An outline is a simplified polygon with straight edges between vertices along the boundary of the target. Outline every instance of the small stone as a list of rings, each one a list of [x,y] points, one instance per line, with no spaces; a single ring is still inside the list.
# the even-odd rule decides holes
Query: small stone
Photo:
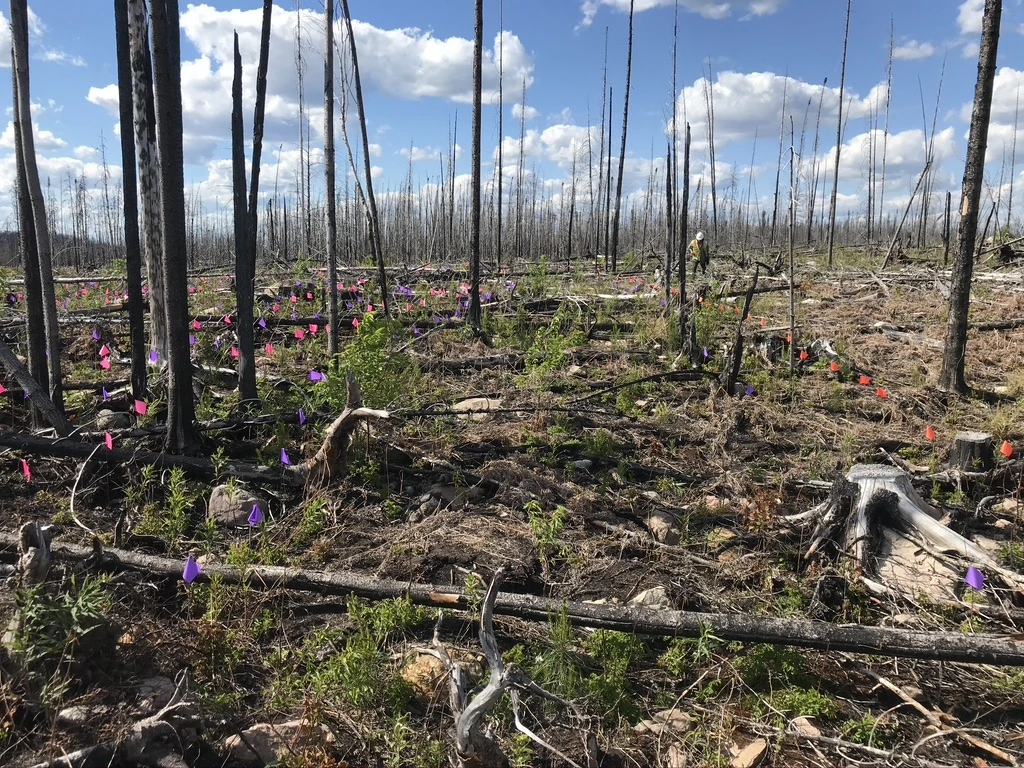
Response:
[[[106,431],[130,428],[133,423],[132,417],[129,413],[112,411],[108,409],[103,409],[98,412],[95,421],[95,425],[98,430]]]
[[[685,712],[677,708],[667,709],[654,714],[654,720],[663,724],[672,730],[679,732],[689,731],[692,726],[692,718]]]
[[[678,543],[680,537],[678,532],[674,530],[675,521],[675,517],[666,512],[660,510],[651,512],[647,520],[647,525],[657,542],[673,545]]]
[[[139,699],[136,705],[136,710],[143,716],[154,714],[169,703],[175,691],[175,684],[171,679],[163,676],[154,676],[142,680],[138,687],[138,693]]]
[[[792,723],[794,729],[801,735],[813,738],[821,736],[820,730],[814,725],[810,721],[807,717],[803,717],[802,716],[794,719]]]
[[[708,532],[706,537],[708,545],[714,548],[719,547],[730,541],[736,537],[736,533],[724,527],[717,527]]]
[[[659,610],[670,610],[674,607],[669,599],[665,586],[656,586],[643,591],[638,594],[628,601],[630,605]]]
[[[258,505],[265,514],[269,506],[266,500],[253,495],[246,489],[223,484],[215,487],[212,491],[207,507],[207,518],[213,520],[218,524],[230,527],[247,526],[249,516],[252,512],[254,505]]]
[[[571,462],[571,465],[577,469],[583,471],[589,471],[593,466],[593,461],[588,459],[584,459]]]
[[[401,672],[401,676],[410,686],[414,694],[426,703],[436,703],[440,698],[442,693],[447,690],[445,665],[441,660],[430,654],[420,653],[409,663],[404,666]]]
[[[740,751],[738,755],[731,761],[731,768],[753,768],[761,762],[766,754],[768,749],[768,744],[766,740],[758,738]]]
[[[687,768],[688,764],[688,760],[685,750],[678,744],[674,744],[668,747],[664,761],[665,768]]]
[[[56,722],[58,726],[65,728],[71,728],[83,726],[92,720],[105,718],[109,712],[109,708],[104,706],[93,706],[75,705],[61,710],[57,715]]]
[[[305,720],[297,720],[278,724],[259,723],[243,732],[244,740],[236,735],[227,738],[224,743],[225,750],[229,752],[232,758],[247,766],[264,766],[290,759],[295,753],[303,750],[331,744],[336,740],[332,732],[323,724],[313,727]]]
[[[649,733],[656,736],[661,736],[668,732],[669,728],[665,725],[654,720],[647,719],[640,722],[634,726],[633,731],[638,734]]]

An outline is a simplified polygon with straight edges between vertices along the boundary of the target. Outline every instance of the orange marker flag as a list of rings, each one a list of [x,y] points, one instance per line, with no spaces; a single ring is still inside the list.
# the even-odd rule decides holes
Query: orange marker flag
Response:
[[[830,364],[830,370],[834,373],[838,373],[840,370],[840,366],[837,362],[833,361]]]
[[[799,354],[799,358],[801,361],[805,361],[809,359],[809,356],[806,350],[801,350]]]
[[[1014,450],[1012,444],[1008,441],[1004,440],[1000,448],[1000,452],[1004,457],[1008,459],[1012,457]]]
[[[867,386],[871,384],[871,378],[865,375],[861,375],[859,378],[859,384],[863,386]]]
[[[936,433],[932,426],[928,425],[925,430],[925,436],[927,440],[932,442],[936,440]]]
[[[888,397],[888,393],[883,387],[878,387],[876,391],[877,397],[884,399]]]

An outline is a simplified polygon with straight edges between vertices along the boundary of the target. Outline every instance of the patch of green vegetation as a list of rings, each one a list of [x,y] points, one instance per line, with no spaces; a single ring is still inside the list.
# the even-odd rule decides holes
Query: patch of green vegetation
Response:
[[[677,639],[672,641],[668,648],[658,659],[658,665],[672,676],[678,678],[692,670],[698,670],[705,667],[711,662],[716,651],[722,644],[721,639],[714,635],[710,625],[702,623],[699,637],[690,639]]]
[[[602,708],[602,717],[608,725],[615,725],[619,720],[636,721],[638,710],[633,698],[633,689],[628,674],[631,663],[644,657],[646,651],[643,643],[634,635],[616,631],[598,630],[584,640],[583,648],[600,667],[602,671],[589,675],[585,682],[590,699]]]
[[[857,744],[883,749],[891,748],[894,744],[898,730],[896,726],[870,714],[866,714],[861,717],[846,724],[841,731],[842,738]]]
[[[767,720],[777,727],[782,727],[788,720],[800,716],[825,720],[835,718],[839,713],[840,709],[837,701],[817,690],[795,686],[787,686],[771,691],[766,697],[756,696],[751,703],[751,709],[755,717],[762,720]]]
[[[178,550],[182,539],[188,531],[191,524],[190,515],[200,494],[199,490],[188,483],[183,469],[176,467],[170,470],[166,488],[166,495],[163,504],[146,504],[136,530],[141,534],[157,536],[167,543],[169,549],[173,552]],[[147,474],[144,470],[142,485],[144,493],[151,488],[152,477],[146,478]]]
[[[579,326],[579,311],[575,312],[575,317],[569,317],[571,311],[564,304],[556,313],[550,323],[539,328],[534,335],[532,342],[525,354],[525,366],[527,374],[552,374],[563,368],[568,360],[570,351],[584,342],[585,336]]]
[[[567,508],[560,505],[556,506],[552,512],[548,513],[538,501],[532,501],[525,504],[524,511],[529,515],[529,526],[536,539],[543,568],[548,571],[552,557],[561,555],[565,549],[559,540],[570,514]]]
[[[755,690],[768,690],[783,685],[807,685],[810,681],[806,674],[806,664],[804,652],[798,649],[784,646],[763,644],[752,647],[745,655],[738,658],[734,662],[736,670],[745,684]]]

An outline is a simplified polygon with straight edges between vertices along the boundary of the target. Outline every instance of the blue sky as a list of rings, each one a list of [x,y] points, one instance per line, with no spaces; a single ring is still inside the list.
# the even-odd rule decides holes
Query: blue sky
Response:
[[[773,193],[783,92],[798,135],[811,105],[800,171],[806,179],[811,163],[815,111],[827,76],[818,159],[828,168],[834,151],[845,5],[841,0],[679,0],[678,101],[694,131],[694,183],[708,172],[703,78],[710,67],[714,90],[718,186],[740,199],[749,193],[764,205]],[[844,146],[840,168],[842,209],[863,214],[872,110],[880,112],[876,128],[882,129],[891,21],[896,49],[889,130],[886,205],[893,210],[905,201],[925,160],[923,123],[930,125],[944,65],[935,150],[940,169],[936,192],[959,189],[975,79],[982,1],[854,0],[847,69]],[[522,87],[526,79],[525,169],[548,194],[556,195],[569,181],[575,156],[580,196],[586,196],[588,149],[597,155],[602,96],[602,66],[607,28],[609,84],[614,90],[612,152],[618,155],[629,0],[507,0],[501,25],[498,0],[487,0],[485,11],[485,96],[496,97],[499,39],[505,77],[505,166],[511,176],[518,159]],[[377,190],[403,189],[412,150],[414,183],[418,186],[439,180],[438,152],[447,153],[450,132],[457,115],[460,186],[469,176],[473,0],[350,0],[363,73]],[[101,178],[98,149],[103,136],[114,182],[119,178],[112,1],[37,0],[32,6],[32,97],[43,170],[55,188],[80,175],[95,190]],[[246,130],[249,134],[261,4],[258,0],[182,5],[187,181],[209,206],[229,195],[228,147],[231,31],[240,31],[246,82]],[[642,196],[652,172],[661,173],[671,106],[671,59],[674,0],[638,0],[625,195]],[[275,6],[263,190],[276,178],[283,187],[294,183],[299,125],[295,65],[296,4],[290,0]],[[1006,189],[1018,90],[1024,75],[1014,67],[1021,60],[1024,18],[1020,0],[1007,0],[1004,10],[988,174],[992,196]],[[303,0],[301,12],[314,160],[322,143],[323,4]],[[9,221],[13,165],[10,126],[0,137],[0,222]],[[496,100],[484,108],[484,178],[492,177],[498,137]],[[0,105],[10,114],[10,89],[1,88]],[[6,50],[9,32],[4,14],[0,43]]]

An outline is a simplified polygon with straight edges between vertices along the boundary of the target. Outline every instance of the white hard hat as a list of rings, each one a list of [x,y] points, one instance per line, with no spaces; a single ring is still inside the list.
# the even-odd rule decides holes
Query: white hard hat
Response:
[[[705,236],[703,232],[702,231],[698,231],[696,235],[696,239],[699,241],[703,240]]]

